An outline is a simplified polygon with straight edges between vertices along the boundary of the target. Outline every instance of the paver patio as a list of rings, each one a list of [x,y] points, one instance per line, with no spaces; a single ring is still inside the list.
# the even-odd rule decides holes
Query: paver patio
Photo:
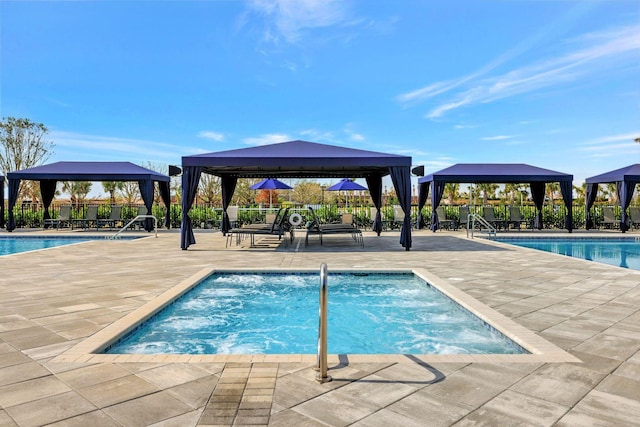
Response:
[[[185,252],[179,249],[179,233],[163,231],[158,236],[130,241],[97,241],[36,252],[0,257],[0,426],[80,425],[103,426],[198,426],[221,425],[318,426],[451,426],[481,425],[640,426],[640,272],[465,237],[465,232],[414,231],[412,251],[406,252],[399,244],[398,232],[386,232],[380,238],[365,232],[365,248],[360,248],[347,236],[327,236],[323,246],[313,239],[306,248],[300,236],[288,247],[266,239],[258,249],[244,245],[225,248],[225,237],[213,232],[196,233],[198,243]],[[581,360],[577,363],[424,362],[408,355],[401,363],[394,359],[349,360],[348,354],[330,359],[332,382],[320,384],[315,381],[314,356],[290,362],[249,362],[241,357],[213,363],[204,358],[167,356],[151,362],[108,362],[64,361],[63,355],[77,344],[206,267],[233,268],[277,267],[282,268],[318,268],[323,261],[331,268],[424,268]]]

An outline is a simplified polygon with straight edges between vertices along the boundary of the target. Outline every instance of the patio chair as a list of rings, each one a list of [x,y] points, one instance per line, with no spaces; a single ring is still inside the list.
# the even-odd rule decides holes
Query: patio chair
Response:
[[[526,223],[527,221],[522,217],[521,212],[519,207],[515,206],[509,206],[509,218],[507,222],[507,227],[512,226],[520,231],[521,225]]]
[[[285,243],[293,242],[295,237],[294,228],[289,224],[288,217],[289,208],[281,208],[276,214],[272,223],[258,224],[250,224],[240,228],[233,228],[229,230],[227,234],[226,246],[227,248],[234,237],[236,240],[236,245],[239,245],[244,238],[249,237],[251,247],[255,246],[255,235],[264,236],[273,235],[278,236],[279,241],[288,231],[290,235],[289,239],[285,239]]]
[[[459,217],[458,222],[456,225],[456,229],[460,228],[461,227],[466,228],[470,211],[468,206],[460,206],[459,211]]]
[[[71,225],[71,213],[72,205],[61,205],[57,218],[43,219],[43,225],[45,229],[49,226],[56,226],[56,229],[59,231],[61,224]]]
[[[404,218],[405,216],[404,212],[401,207],[402,206],[396,205],[394,205],[393,208],[394,216],[392,221],[391,222],[390,227],[392,230],[395,229],[401,229],[404,222]]]
[[[98,205],[89,205],[86,209],[84,218],[74,219],[72,221],[72,230],[78,223],[83,229],[87,229],[91,225],[96,225],[97,223]]]
[[[489,206],[485,206],[484,208],[483,206],[483,213],[482,217],[497,230],[505,227],[505,221],[497,219],[495,215],[493,207]]]
[[[376,217],[377,212],[377,208],[375,207],[370,207],[370,213],[371,227],[373,227],[373,223]],[[387,225],[387,221],[383,218],[382,210],[381,212],[381,220],[382,230],[386,230]]]
[[[608,207],[606,206],[602,208],[603,216],[603,220],[599,224],[604,227],[609,229],[613,228],[617,228],[619,226],[619,222],[616,218],[613,207]]]
[[[444,229],[451,230],[452,224],[453,226],[453,221],[449,219],[446,218],[446,213],[443,206],[440,206],[436,208],[436,213],[438,218],[439,226],[440,229]]]
[[[96,225],[96,229],[101,228],[99,227],[108,225],[110,230],[114,230],[113,229],[119,222],[121,227],[123,225],[122,212],[122,206],[112,206],[110,214],[108,218],[97,219]]]
[[[147,218],[142,218],[135,221],[131,224],[131,228],[133,228],[137,227],[138,230],[141,230],[144,226],[146,220],[147,222]],[[142,215],[147,215],[147,210],[146,206],[142,205],[143,206],[139,206],[136,215],[136,217]]]
[[[312,223],[307,228],[305,239],[305,246],[308,246],[309,234],[318,234],[321,246],[323,244],[323,235],[330,234],[349,234],[360,246],[364,247],[363,232],[352,224],[321,224],[313,208],[309,207],[309,210],[312,215]]]
[[[632,228],[636,228],[636,229],[640,228],[640,207],[630,207],[629,210],[629,227]]]

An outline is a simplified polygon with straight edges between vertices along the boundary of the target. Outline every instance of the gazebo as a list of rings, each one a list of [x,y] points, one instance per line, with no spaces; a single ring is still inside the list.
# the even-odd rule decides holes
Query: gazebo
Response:
[[[541,230],[542,226],[542,206],[544,202],[545,186],[546,182],[559,182],[564,203],[567,209],[567,215],[565,219],[565,227],[571,233],[573,228],[572,215],[572,175],[545,169],[525,164],[457,164],[426,176],[419,179],[419,214],[418,221],[419,225],[423,225],[421,211],[425,204],[431,188],[431,198],[433,210],[431,221],[431,228],[434,232],[440,227],[436,211],[441,201],[446,183],[528,183],[531,189],[532,197],[537,210],[537,214],[533,226]]]
[[[590,209],[594,204],[596,197],[599,183],[615,183],[619,201],[622,211],[622,215],[620,225],[620,229],[623,233],[629,229],[627,209],[632,199],[636,184],[640,183],[640,164],[635,164],[585,179],[587,185],[586,192],[586,229],[593,228],[594,224],[590,213]]]
[[[39,181],[44,210],[44,219],[50,219],[50,214],[48,209],[53,199],[58,181],[138,181],[142,198],[147,209],[147,214],[151,213],[153,201],[154,182],[158,182],[161,197],[167,208],[165,219],[165,225],[169,228],[170,210],[169,176],[142,167],[129,162],[72,162],[62,161],[13,172],[7,174],[9,191],[8,204],[9,216],[7,226],[7,232],[16,229],[13,209],[17,200],[21,180],[34,180]],[[151,221],[145,221],[145,229],[149,230],[153,228]]]
[[[181,247],[184,251],[191,245],[196,243],[190,218],[188,214],[196,195],[201,173],[207,173],[221,177],[222,191],[223,219],[220,230],[225,234],[230,228],[227,212],[238,178],[362,178],[366,179],[371,198],[377,210],[374,227],[379,236],[382,226],[380,209],[382,201],[382,177],[390,175],[400,204],[405,214],[400,240],[401,245],[408,251],[411,246],[411,222],[410,218],[411,198],[411,186],[410,177],[411,157],[383,153],[335,146],[298,140],[267,145],[182,157],[182,214]]]

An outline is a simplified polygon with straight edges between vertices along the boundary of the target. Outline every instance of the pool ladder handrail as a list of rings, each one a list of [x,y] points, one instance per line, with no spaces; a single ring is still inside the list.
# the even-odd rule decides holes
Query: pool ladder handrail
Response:
[[[321,383],[329,382],[333,379],[327,374],[328,367],[327,366],[327,311],[328,313],[327,305],[328,301],[327,294],[328,271],[326,263],[322,263],[320,269],[320,287],[319,310],[319,325],[318,338],[317,361],[317,367],[318,373],[315,380]]]
[[[117,232],[113,235],[108,238],[108,239],[113,240],[118,239],[121,233],[128,228],[137,221],[141,219],[149,218],[154,220],[154,229],[156,239],[157,237],[157,218],[153,215],[137,215],[136,217],[131,220]]]
[[[480,224],[481,228],[483,227],[487,229],[489,237],[496,237],[496,228],[492,225],[484,218],[480,215],[475,213],[470,213],[467,217],[467,228],[466,226],[467,237],[469,237],[469,231],[471,228],[471,237],[473,240],[474,236],[475,225],[476,221]]]

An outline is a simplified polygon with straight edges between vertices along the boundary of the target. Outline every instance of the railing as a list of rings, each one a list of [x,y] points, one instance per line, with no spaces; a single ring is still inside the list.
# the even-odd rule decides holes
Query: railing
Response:
[[[481,216],[477,214],[469,214],[467,218],[467,227],[466,233],[469,238],[469,230],[471,230],[471,238],[475,237],[474,236],[475,225],[476,221],[480,224],[481,228],[483,227],[487,229],[490,236],[496,237],[496,228],[492,225]]]
[[[118,239],[121,233],[124,231],[136,222],[142,219],[148,219],[146,218],[153,219],[154,221],[154,226],[155,238],[157,238],[157,219],[155,216],[151,215],[138,215],[130,221],[111,237],[108,238],[111,240]]]
[[[331,381],[332,379],[327,373],[328,368],[327,365],[327,282],[328,278],[327,265],[323,263],[320,269],[320,287],[319,310],[319,323],[318,340],[317,363],[317,367],[318,373],[316,377],[316,381],[323,383]]]

